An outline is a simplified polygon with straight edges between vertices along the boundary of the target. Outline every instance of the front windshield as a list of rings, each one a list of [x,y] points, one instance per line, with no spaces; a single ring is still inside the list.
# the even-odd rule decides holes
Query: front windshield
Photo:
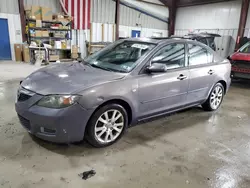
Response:
[[[155,46],[155,44],[143,42],[127,41],[123,41],[121,42],[117,42],[92,55],[90,56],[86,59],[84,61],[88,63],[94,67],[116,72],[122,72],[126,73],[131,71],[137,64],[137,60],[147,53],[150,50]]]
[[[250,53],[250,42],[247,43],[240,48],[239,51],[239,52],[244,53]]]

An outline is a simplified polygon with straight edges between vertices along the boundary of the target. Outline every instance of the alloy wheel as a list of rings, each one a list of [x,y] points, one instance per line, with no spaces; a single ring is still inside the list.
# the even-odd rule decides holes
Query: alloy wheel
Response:
[[[113,141],[117,139],[122,132],[122,131],[124,127],[124,118],[122,114],[119,110],[113,109],[111,110],[105,111],[98,119],[96,122],[94,132],[95,132],[95,136],[98,141],[102,143],[108,143]]]
[[[220,87],[219,85],[215,87],[211,95],[210,100],[211,107],[214,109],[217,109],[220,105],[222,101],[223,97],[223,88],[222,90],[221,85]]]

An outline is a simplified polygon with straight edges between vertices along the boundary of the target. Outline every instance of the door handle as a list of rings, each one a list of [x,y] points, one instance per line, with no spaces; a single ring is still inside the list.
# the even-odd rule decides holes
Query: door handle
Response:
[[[183,75],[184,74],[180,74],[177,78],[177,79],[182,80],[188,79],[187,78],[187,76]]]
[[[208,73],[209,74],[211,75],[215,72],[213,70],[209,70]]]

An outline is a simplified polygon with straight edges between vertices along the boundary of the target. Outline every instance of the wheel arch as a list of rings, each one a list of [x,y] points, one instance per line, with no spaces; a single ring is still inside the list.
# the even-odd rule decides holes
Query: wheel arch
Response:
[[[223,80],[221,80],[216,83],[221,83],[223,85],[224,89],[224,94],[226,94],[227,88],[227,83]]]
[[[122,99],[112,99],[108,100],[99,105],[94,111],[90,117],[87,124],[88,127],[89,122],[94,114],[101,108],[106,105],[108,104],[112,104],[112,103],[121,105],[126,111],[128,116],[128,125],[130,125],[133,119],[133,115],[131,114],[133,114],[132,109],[129,103],[126,101]]]

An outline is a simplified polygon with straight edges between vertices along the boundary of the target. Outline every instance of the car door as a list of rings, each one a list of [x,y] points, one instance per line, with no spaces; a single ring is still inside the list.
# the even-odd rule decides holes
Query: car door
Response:
[[[186,64],[185,43],[173,43],[164,46],[157,52],[152,57],[149,64],[154,60],[154,61],[158,59],[157,63],[162,63],[167,65],[167,71],[163,73],[147,73],[143,72],[143,74],[139,76],[138,80],[139,90],[138,94],[140,103],[139,104],[139,111],[140,117],[144,117],[156,113],[162,112],[166,110],[171,110],[180,107],[185,104],[187,95],[188,87],[188,69]]]
[[[187,44],[188,48],[188,55],[189,77],[189,82],[187,99],[188,103],[196,103],[206,99],[207,95],[214,83],[216,69],[212,52],[211,53],[209,49],[194,43],[189,43]]]

